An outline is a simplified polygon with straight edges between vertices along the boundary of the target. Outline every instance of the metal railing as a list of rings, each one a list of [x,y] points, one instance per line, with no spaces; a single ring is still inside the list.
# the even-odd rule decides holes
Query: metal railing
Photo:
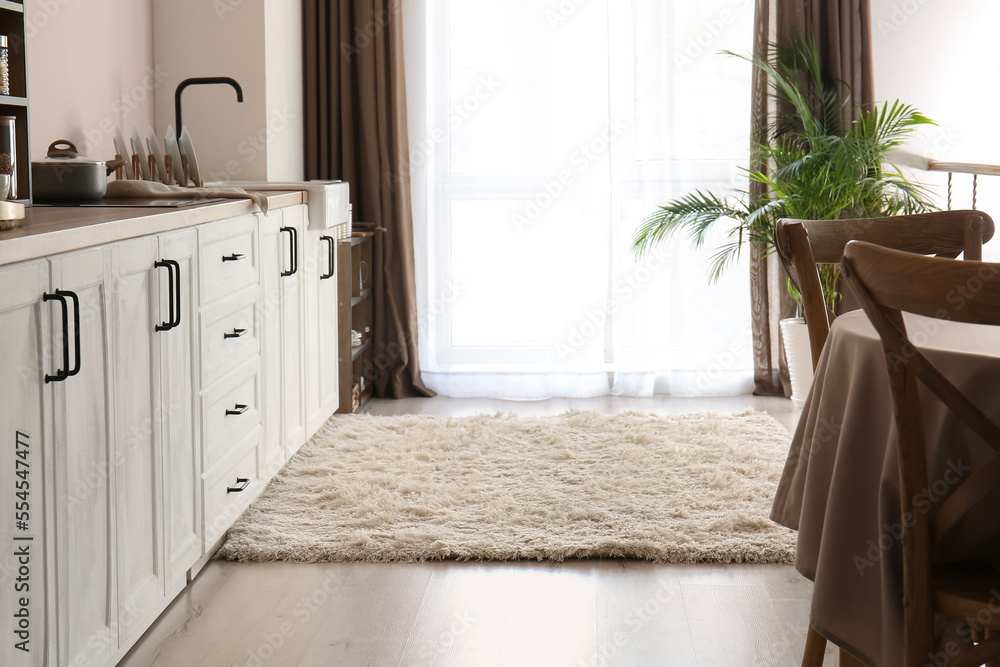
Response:
[[[978,185],[978,175],[1000,176],[1000,165],[994,165],[971,163],[948,162],[933,160],[927,160],[926,171],[947,172],[947,209],[952,210],[952,178],[955,173],[969,174],[973,175],[972,186],[972,209],[975,210],[977,205]]]

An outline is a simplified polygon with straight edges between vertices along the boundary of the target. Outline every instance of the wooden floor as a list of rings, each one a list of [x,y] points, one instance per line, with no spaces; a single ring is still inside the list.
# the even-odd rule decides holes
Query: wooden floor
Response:
[[[178,598],[120,665],[170,667],[273,666],[474,667],[638,667],[666,665],[673,667],[780,667],[801,663],[812,586],[791,567],[758,565],[698,566],[661,565],[621,560],[582,560],[566,562],[441,562],[417,564],[236,564],[214,560]],[[572,408],[611,412],[639,410],[672,412],[766,410],[791,430],[798,416],[788,400],[744,397],[706,399],[654,398],[565,399],[531,402],[437,398],[371,402],[364,410],[372,414],[414,413],[456,415],[501,411],[525,414],[553,414]],[[826,665],[838,664],[830,651]]]

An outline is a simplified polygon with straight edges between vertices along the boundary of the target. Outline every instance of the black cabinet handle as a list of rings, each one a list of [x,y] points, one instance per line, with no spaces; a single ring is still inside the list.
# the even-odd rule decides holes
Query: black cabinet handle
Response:
[[[328,258],[328,271],[325,275],[321,275],[319,279],[328,279],[333,277],[335,273],[335,242],[332,236],[320,236],[321,240],[326,241],[328,244],[329,253]]]
[[[227,262],[238,261],[243,259],[247,256],[241,253],[233,253],[229,255],[221,257],[223,262]]]
[[[239,486],[227,488],[227,493],[238,493],[244,491],[248,487],[250,482],[249,478],[242,478],[238,477],[236,482]]]
[[[175,260],[163,260],[172,265],[176,271],[174,289],[176,293],[176,318],[172,318],[171,324],[171,328],[175,328],[179,326],[181,322],[181,310],[182,312],[181,301],[182,292],[181,285],[181,271],[180,264]]]
[[[73,301],[74,307],[74,341],[75,357],[74,368],[66,372],[66,376],[75,376],[80,372],[81,364],[81,343],[80,320],[80,308],[78,295],[72,291],[66,290],[57,290],[56,294],[62,294],[69,297]]]
[[[54,375],[46,374],[44,379],[46,383],[66,380],[69,377],[77,375],[80,371],[81,365],[80,310],[78,297],[74,292],[67,290],[56,290],[54,294],[43,293],[43,301],[49,301],[56,300],[60,301],[63,319],[62,326],[63,348],[63,369],[58,369]],[[67,297],[74,302],[74,342],[75,360],[74,367],[70,370],[69,351],[70,346],[69,335],[69,318]]]
[[[240,338],[248,333],[248,329],[244,328],[234,328],[232,332],[224,333],[224,338],[229,339]]]
[[[170,330],[174,325],[176,307],[175,303],[174,272],[175,264],[167,260],[154,261],[154,268],[166,268],[168,272],[169,295],[169,317],[167,321],[155,326],[156,332],[162,332]]]
[[[294,275],[298,269],[297,229],[293,227],[281,227],[279,232],[288,232],[290,235],[290,267],[288,271],[282,271],[280,276],[285,277]]]
[[[247,412],[250,406],[244,404],[240,404],[236,403],[233,409],[226,409],[225,413],[227,416],[232,415],[241,415]]]
[[[65,297],[57,290],[55,294],[43,293],[43,302],[54,301],[59,301],[61,306],[62,316],[63,358],[63,368],[57,370],[54,375],[46,374],[44,378],[45,383],[62,381],[66,380],[68,376],[65,369],[69,369],[69,358],[68,305]]]

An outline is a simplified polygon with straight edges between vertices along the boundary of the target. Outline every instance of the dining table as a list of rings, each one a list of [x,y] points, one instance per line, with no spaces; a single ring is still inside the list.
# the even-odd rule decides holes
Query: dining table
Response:
[[[813,383],[796,428],[773,504],[771,519],[798,532],[795,569],[814,583],[809,623],[822,635],[861,662],[876,667],[896,667],[902,663],[903,633],[901,522],[896,434],[886,359],[880,339],[863,311],[851,311],[836,318],[814,374]],[[968,324],[903,313],[909,340],[952,382],[992,418],[1000,417],[1000,327]],[[951,494],[957,486],[994,456],[994,450],[971,431],[922,384],[919,389],[927,451],[928,484],[914,504],[921,511],[930,511]],[[932,552],[933,564],[974,560],[991,561],[1000,543],[1000,498],[991,496],[974,509]]]

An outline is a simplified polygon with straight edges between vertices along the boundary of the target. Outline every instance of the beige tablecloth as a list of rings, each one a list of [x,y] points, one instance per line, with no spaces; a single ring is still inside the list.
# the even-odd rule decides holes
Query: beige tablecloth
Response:
[[[823,635],[877,667],[894,667],[901,663],[901,554],[899,538],[898,472],[888,375],[879,338],[863,312],[857,310],[837,318],[818,366],[812,388],[796,430],[772,510],[772,520],[798,531],[796,569],[815,582],[810,621]],[[1000,327],[969,325],[905,315],[910,338],[947,377],[972,396],[988,416],[1000,415]],[[992,450],[965,427],[928,391],[922,397],[928,453],[929,479],[926,502],[937,502],[993,456]],[[984,556],[1000,544],[1000,500],[991,498],[956,529],[947,549],[933,556],[939,562]]]

